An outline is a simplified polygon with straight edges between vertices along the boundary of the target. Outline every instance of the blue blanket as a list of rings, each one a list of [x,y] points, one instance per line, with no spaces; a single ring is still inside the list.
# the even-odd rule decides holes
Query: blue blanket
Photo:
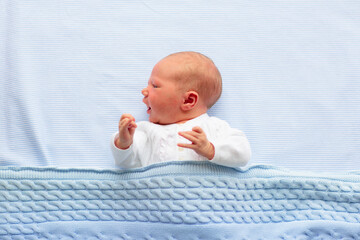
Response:
[[[8,167],[0,169],[0,239],[315,239],[360,239],[360,176],[358,172],[333,175],[321,175],[314,173],[297,173],[269,166],[254,166],[244,170],[223,167],[204,162],[171,162],[138,169],[122,171],[108,170]]]

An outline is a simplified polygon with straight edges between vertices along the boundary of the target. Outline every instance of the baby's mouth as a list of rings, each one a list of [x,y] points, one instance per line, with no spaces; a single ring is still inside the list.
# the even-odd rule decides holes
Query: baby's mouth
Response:
[[[147,110],[148,115],[151,111],[151,107],[149,106]]]

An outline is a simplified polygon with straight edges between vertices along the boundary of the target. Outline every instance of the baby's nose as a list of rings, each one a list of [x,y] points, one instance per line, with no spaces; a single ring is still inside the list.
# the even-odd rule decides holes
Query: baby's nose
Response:
[[[142,94],[145,96],[143,97],[146,97],[148,96],[148,92],[147,88],[145,88],[142,90]]]

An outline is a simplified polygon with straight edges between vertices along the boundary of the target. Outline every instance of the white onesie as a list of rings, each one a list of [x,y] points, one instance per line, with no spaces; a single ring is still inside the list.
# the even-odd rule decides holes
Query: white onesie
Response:
[[[241,167],[246,165],[250,159],[251,155],[250,145],[244,133],[239,130],[231,128],[228,123],[215,117],[209,117],[207,113],[181,124],[160,125],[145,121],[138,122],[135,132],[132,145],[127,150],[122,150],[116,147],[114,142],[119,133],[115,133],[112,138],[111,147],[116,164],[123,168],[131,168],[142,167],[161,162],[172,161],[184,161],[188,160],[209,161],[207,158],[197,154],[194,150],[180,147],[176,145],[181,142],[190,143],[190,142],[177,134],[181,131],[191,131],[193,127],[198,126],[202,128],[206,135],[208,140],[214,145],[215,151],[214,158],[210,161],[217,164],[232,167]]]

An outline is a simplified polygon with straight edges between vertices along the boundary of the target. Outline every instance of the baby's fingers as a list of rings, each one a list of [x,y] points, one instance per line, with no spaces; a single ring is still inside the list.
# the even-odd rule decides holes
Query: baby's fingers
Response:
[[[193,144],[179,143],[176,145],[183,148],[195,149],[196,147],[197,146]]]
[[[136,128],[137,126],[135,122],[130,119],[125,119],[121,120],[119,125],[119,129],[123,130],[128,129]]]
[[[128,119],[132,119],[130,120],[135,121],[135,118],[130,114],[126,114],[128,113],[122,115],[120,120]]]
[[[128,123],[128,128],[136,128],[137,126],[137,125],[134,121],[130,121],[129,125]]]
[[[190,132],[179,132],[178,134],[183,137],[187,139],[188,140],[193,143],[197,141],[197,139],[198,139],[196,135],[198,135],[194,132],[188,131]]]
[[[204,132],[203,129],[198,126],[196,126],[192,128],[192,132],[193,131],[197,133],[202,134]]]

